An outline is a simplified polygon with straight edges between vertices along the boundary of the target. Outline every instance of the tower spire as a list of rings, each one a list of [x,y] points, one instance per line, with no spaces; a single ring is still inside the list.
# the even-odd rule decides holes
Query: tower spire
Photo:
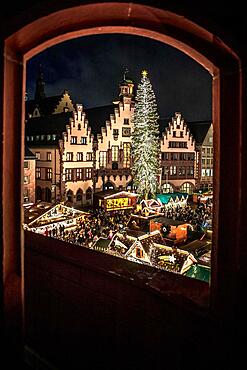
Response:
[[[41,67],[41,63],[39,66],[38,78],[37,76],[36,82],[35,99],[37,101],[39,101],[45,98],[46,97],[45,92],[45,84],[43,76],[42,68]]]

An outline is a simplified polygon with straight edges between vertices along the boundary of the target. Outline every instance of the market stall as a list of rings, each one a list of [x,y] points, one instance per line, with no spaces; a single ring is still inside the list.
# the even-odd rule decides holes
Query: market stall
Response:
[[[61,204],[58,204],[52,207],[52,205],[39,203],[25,211],[25,218],[23,227],[28,230],[43,234],[54,228],[62,227],[65,229],[72,229],[76,228],[77,224],[86,217],[90,216],[90,214]]]
[[[136,193],[132,193],[127,191],[125,191],[107,190],[109,191],[99,192],[94,194],[94,207],[103,209],[106,211],[123,210],[130,209],[130,210],[134,208],[137,202],[138,195]]]

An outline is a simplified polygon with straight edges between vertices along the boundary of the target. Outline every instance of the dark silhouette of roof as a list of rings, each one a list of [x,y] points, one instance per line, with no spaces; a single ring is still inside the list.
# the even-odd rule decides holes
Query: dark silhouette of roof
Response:
[[[61,137],[63,132],[66,132],[66,125],[68,125],[70,121],[70,120],[73,116],[73,112],[62,112],[64,113],[52,114],[46,117],[37,117],[31,118],[26,122],[25,129],[25,135],[27,136],[55,134],[60,138]]]
[[[26,103],[26,116],[28,116],[28,114],[32,114],[35,108],[37,107],[39,110],[41,115],[44,116],[51,115],[54,111],[59,103],[63,95],[64,94],[59,94],[61,95],[47,97],[43,99],[37,100],[39,101],[33,100],[27,100]]]
[[[101,127],[105,127],[106,125],[106,121],[110,121],[110,114],[114,114],[114,110],[115,106],[112,104],[105,106],[101,106],[93,108],[84,109],[85,115],[86,113],[86,118],[92,130],[92,132],[96,137],[96,135],[101,133]]]
[[[26,146],[28,145],[25,145],[25,149],[24,158],[27,159],[35,159],[36,157],[34,153]]]
[[[193,137],[195,140],[197,145],[201,145],[203,142],[207,134],[212,122],[206,121],[198,121],[194,122],[189,122],[188,125],[189,128],[191,133],[192,133]]]

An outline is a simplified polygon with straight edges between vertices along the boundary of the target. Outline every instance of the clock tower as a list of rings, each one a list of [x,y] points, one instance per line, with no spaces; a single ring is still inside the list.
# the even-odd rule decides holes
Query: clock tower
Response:
[[[126,68],[124,72],[124,74],[123,79],[119,85],[119,90],[120,88],[119,95],[119,100],[115,101],[114,100],[114,104],[118,104],[120,102],[131,104],[131,101],[133,101],[134,95],[134,85],[133,80],[128,77],[128,69]]]

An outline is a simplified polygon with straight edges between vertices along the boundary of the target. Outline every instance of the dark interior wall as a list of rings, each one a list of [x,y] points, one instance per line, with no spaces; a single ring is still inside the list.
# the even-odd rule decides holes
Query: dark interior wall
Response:
[[[225,332],[221,322],[210,316],[208,312],[208,284],[189,278],[182,279],[173,273],[160,273],[156,270],[98,252],[76,246],[69,246],[60,240],[55,243],[52,239],[27,232],[25,239],[25,301],[26,345],[59,369],[80,369],[84,368],[96,370],[104,368],[111,369],[148,369],[163,369],[164,364],[175,369],[184,369],[190,361],[190,352],[194,363],[198,363],[201,370],[202,366],[201,358],[207,351],[207,361],[213,361],[219,370],[231,360],[231,353],[225,350],[232,346],[233,340],[229,332]],[[208,353],[209,342],[211,349]]]
[[[246,67],[247,63],[246,50],[246,16],[241,1],[236,1],[231,5],[224,4],[224,8],[212,1],[208,1],[204,4],[197,2],[188,1],[182,5],[180,1],[175,1],[167,3],[154,1],[145,1],[141,2],[137,1],[137,3],[145,3],[151,6],[160,6],[176,13],[182,15],[206,28],[215,35],[215,42],[221,43],[220,39],[224,40],[225,43],[237,53],[241,61],[242,85],[241,95],[239,98],[239,105],[243,102],[241,111],[242,117],[242,124],[237,126],[237,132],[234,132],[234,124],[232,123],[224,133],[223,125],[221,129],[224,134],[225,153],[223,156],[224,162],[223,166],[228,171],[227,160],[230,164],[230,168],[234,168],[234,161],[229,160],[229,156],[234,159],[238,148],[241,150],[241,162],[238,162],[241,184],[236,185],[233,189],[234,199],[242,198],[240,213],[236,215],[235,204],[231,200],[230,193],[228,185],[227,176],[222,173],[220,178],[222,188],[222,192],[224,199],[226,193],[229,194],[229,204],[222,205],[221,214],[222,220],[227,216],[229,221],[224,223],[227,230],[227,222],[232,227],[233,222],[237,225],[236,232],[236,245],[242,246],[232,253],[230,248],[226,248],[227,252],[224,249],[224,244],[229,246],[229,240],[224,239],[224,229],[221,229],[220,237],[222,238],[220,254],[222,263],[220,280],[223,285],[223,290],[221,291],[223,304],[222,311],[222,315],[226,318],[228,314],[233,313],[229,326],[234,328],[238,328],[233,334],[235,337],[236,331],[241,329],[245,320],[243,291],[245,291],[246,273],[246,229],[245,225],[247,214],[247,203],[245,194],[247,161],[245,148],[247,143],[246,120]],[[4,50],[3,43],[6,38],[21,27],[40,17],[48,14],[56,10],[73,5],[77,5],[83,3],[80,1],[42,1],[38,2],[34,1],[22,1],[17,4],[11,2],[7,3],[1,9],[0,19],[1,27],[1,47],[0,74],[1,87],[3,86],[4,68],[3,70],[4,60],[7,56],[11,59],[11,55],[6,55],[6,50]],[[15,279],[10,282],[5,280],[3,274],[4,263],[5,263],[3,254],[1,254],[1,279],[0,283],[1,325],[6,321],[6,317],[8,322],[7,330],[13,340],[9,342],[4,339],[6,345],[4,348],[9,354],[17,352],[21,347],[21,335],[19,331],[22,327],[21,310],[21,281],[16,274]],[[47,280],[47,276],[43,274],[42,269],[43,283],[34,272],[30,270],[31,281],[39,286],[43,285],[42,297],[51,299],[52,304],[49,309],[45,305],[41,307],[45,315],[41,317],[37,310],[35,312],[40,320],[33,323],[39,327],[43,321],[41,319],[47,316],[48,322],[51,322],[51,318],[56,318],[57,307],[63,302],[64,311],[58,314],[57,319],[57,323],[63,322],[65,317],[69,317],[68,309],[69,305],[65,297],[54,297]],[[11,194],[15,194],[7,203],[6,199],[2,199],[1,206],[1,246],[7,243],[3,238],[6,231],[3,227],[3,222],[6,216],[6,212],[10,208],[12,213],[18,212],[18,195],[11,190]],[[11,224],[8,231],[10,239],[9,250],[9,258],[11,267],[16,268],[16,264],[20,266],[20,255],[16,250],[12,250],[13,244],[17,245],[20,252],[20,238],[19,231],[16,233],[11,232]],[[138,326],[142,334],[137,343],[142,343],[146,349],[142,338],[147,338],[141,330],[151,331],[151,329],[157,329],[157,323],[154,319],[152,326],[146,318],[145,309],[141,313],[133,314],[135,318],[133,322],[138,322],[137,315],[142,318]],[[105,302],[102,315],[98,317],[103,317],[108,310],[108,305],[110,306],[113,317],[117,315],[118,305],[109,298],[109,302]],[[1,172],[0,174],[1,186],[0,190],[2,195],[2,186],[9,167],[7,162],[3,163],[1,160]],[[110,343],[114,342],[116,321],[113,323],[108,332]],[[13,63],[17,64],[16,73],[21,75],[22,71],[22,59],[20,55],[20,59],[14,59]],[[236,87],[230,83],[226,89],[226,78],[222,84],[221,89],[229,91],[229,96]],[[173,332],[177,341],[182,340],[180,336],[180,329],[177,331],[178,326],[174,325]],[[81,313],[76,311],[75,314],[70,316],[71,326],[75,327],[74,317],[78,318]],[[7,298],[20,297],[12,302],[5,301],[3,294],[7,292]],[[33,304],[37,304],[37,292],[33,286]],[[227,346],[223,339],[225,338],[221,331],[216,331],[220,336],[218,343],[222,342]],[[227,99],[222,107],[231,110],[230,100]],[[17,115],[21,113],[10,108],[10,116]],[[123,343],[126,344],[128,336],[121,334]],[[227,306],[226,301],[226,295],[231,299],[231,305]],[[94,298],[94,307],[103,301]],[[238,73],[226,70],[230,81],[232,73]],[[170,312],[171,309],[170,304],[164,308],[166,312]],[[134,330],[130,324],[128,330],[131,329],[134,343]],[[0,92],[1,103],[3,100],[3,87]],[[1,104],[1,126],[3,114],[9,112],[3,112]],[[231,117],[235,117],[237,123],[238,117],[231,111]],[[155,341],[161,343],[159,339],[161,334],[158,334]],[[195,336],[191,335],[191,341],[196,343]],[[57,335],[61,328],[56,323]],[[16,129],[16,134],[19,135],[20,124]],[[15,154],[14,152],[11,161],[14,163],[15,159]],[[65,342],[57,349],[66,347]],[[104,327],[103,325],[100,335],[103,336]],[[234,260],[230,268],[228,262]],[[160,310],[164,303],[159,302]],[[182,309],[179,316],[183,316],[184,312]],[[130,307],[128,313],[132,312],[133,307]],[[168,333],[164,341],[168,342]],[[14,81],[17,76],[10,76]],[[90,310],[90,303],[88,303],[87,310]],[[232,239],[234,243],[235,235],[232,235]],[[231,137],[235,138],[232,145]],[[224,117],[224,112],[218,113]],[[234,316],[236,320],[232,326]],[[193,314],[190,321],[194,320]],[[38,343],[43,348],[44,344]],[[234,213],[234,219],[230,216]],[[67,287],[66,292],[71,291]],[[62,280],[59,281],[63,287]],[[225,325],[226,330],[230,329]],[[76,291],[71,288],[76,295]],[[85,291],[81,291],[82,296]],[[1,329],[1,334],[5,331]],[[182,350],[182,345],[178,348]],[[19,111],[20,106],[16,107]],[[145,323],[144,327],[140,324]],[[231,352],[226,351],[227,355]],[[228,175],[231,176],[231,170]],[[122,316],[121,320],[125,321]],[[20,153],[17,149],[16,153]],[[229,339],[228,343],[232,343]]]

